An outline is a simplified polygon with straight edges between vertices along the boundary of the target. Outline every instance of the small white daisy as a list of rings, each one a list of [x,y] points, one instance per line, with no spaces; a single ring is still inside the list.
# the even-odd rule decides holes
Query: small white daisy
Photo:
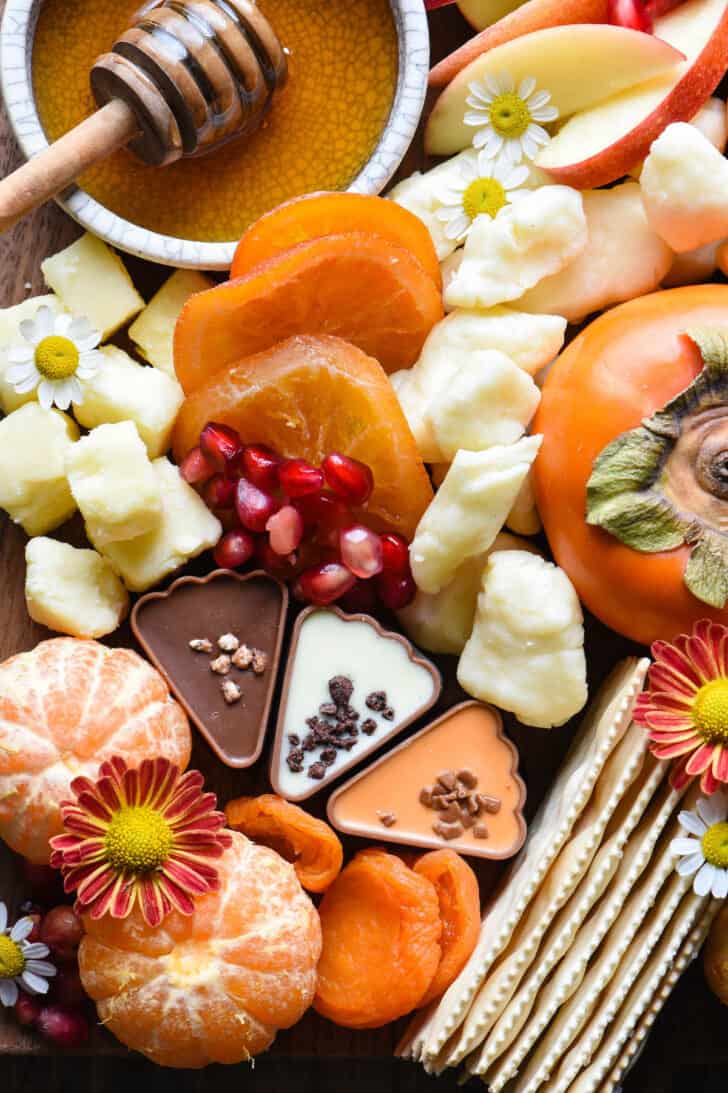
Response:
[[[8,930],[8,916],[6,904],[0,901],[0,1004],[9,1007],[14,1006],[18,998],[20,988],[30,994],[46,994],[49,988],[48,979],[56,975],[56,967],[45,959],[49,953],[48,946],[39,942],[30,942],[26,939],[33,929],[34,923],[31,917],[22,917]]]
[[[541,146],[548,144],[550,136],[540,123],[554,122],[559,116],[558,109],[550,104],[551,94],[546,90],[536,90],[536,80],[532,77],[523,78],[517,88],[509,74],[503,73],[498,76],[487,74],[483,81],[473,81],[468,85],[470,93],[466,101],[471,109],[464,116],[464,123],[476,129],[473,140],[474,147],[482,150],[488,158],[502,157],[511,163],[519,163],[524,158],[534,160]]]
[[[695,811],[681,811],[678,816],[679,824],[689,834],[672,839],[670,850],[679,857],[676,868],[681,877],[695,874],[692,890],[699,896],[711,895],[718,899],[725,899],[728,894],[728,794],[722,790],[708,797],[703,797],[698,800]]]
[[[445,234],[448,239],[462,242],[468,234],[472,225],[478,216],[485,215],[495,218],[502,209],[523,194],[522,187],[529,177],[530,169],[525,164],[515,165],[502,160],[489,160],[481,156],[476,158],[463,159],[459,179],[451,180],[439,195],[444,205],[436,212],[437,218],[445,224]]]
[[[6,372],[6,378],[17,394],[24,394],[37,389],[38,400],[43,409],[50,409],[54,403],[62,410],[67,410],[71,403],[80,404],[84,398],[80,381],[91,378],[103,362],[103,355],[96,349],[100,340],[100,333],[92,328],[86,317],[56,314],[47,306],[41,306],[33,318],[21,321],[20,330],[24,343],[9,348],[7,356],[12,365]]]

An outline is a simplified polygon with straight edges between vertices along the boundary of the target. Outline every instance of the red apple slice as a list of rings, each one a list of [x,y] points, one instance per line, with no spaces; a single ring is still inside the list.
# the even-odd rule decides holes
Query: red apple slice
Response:
[[[623,92],[571,117],[539,156],[537,162],[556,181],[582,189],[599,187],[621,177],[646,156],[652,143],[671,122],[690,120],[711,95],[723,77],[728,66],[728,3],[724,0],[689,0],[656,21],[655,34],[682,52],[686,59],[675,72]]]
[[[545,28],[511,40],[483,54],[461,71],[439,97],[429,118],[425,133],[426,151],[433,155],[452,155],[471,145],[475,129],[465,124],[470,83],[490,75],[508,74],[518,83],[529,76],[535,78],[538,89],[549,91],[562,119],[647,80],[670,73],[684,59],[684,55],[667,43],[655,37],[636,31],[606,24],[583,24]]]
[[[484,20],[479,23],[469,13],[475,14],[476,1],[470,0],[469,5],[459,4],[463,13],[475,25],[487,28],[445,58],[430,71],[429,84],[435,87],[445,87],[469,64],[483,53],[514,39],[541,29],[562,25],[588,23],[607,23],[608,0],[530,0],[505,14],[490,26]]]

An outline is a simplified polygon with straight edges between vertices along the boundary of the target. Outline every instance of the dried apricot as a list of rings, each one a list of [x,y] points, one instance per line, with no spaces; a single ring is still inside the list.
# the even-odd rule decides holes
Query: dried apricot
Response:
[[[275,850],[284,858],[292,863],[301,885],[309,891],[324,892],[340,873],[343,860],[343,850],[340,840],[328,824],[310,815],[299,807],[274,794],[265,794],[256,798],[242,797],[227,803],[225,810],[228,826],[243,833],[254,842],[263,844]]]
[[[320,909],[323,942],[314,1007],[318,1013],[347,1028],[375,1028],[394,1020],[418,1006],[440,963],[442,930],[437,892],[429,879],[408,868],[399,857],[379,849],[368,849],[357,854],[325,894]]]
[[[409,251],[372,235],[354,232],[310,240],[266,261],[245,276],[193,295],[183,307],[174,334],[174,359],[176,374],[186,394],[196,389],[218,371],[247,356],[266,349],[295,334],[331,334],[349,341],[379,361],[388,373],[414,364],[430,329],[444,316],[442,298],[432,279]]]
[[[414,865],[415,872],[431,881],[438,895],[442,928],[441,946],[442,956],[434,977],[419,1005],[423,1006],[442,995],[460,973],[474,950],[478,939],[481,921],[479,888],[476,876],[472,869],[461,856],[451,849],[443,849],[424,854]]]
[[[243,277],[256,265],[300,243],[325,236],[360,231],[381,237],[409,251],[431,277],[439,290],[442,283],[439,263],[431,236],[422,221],[408,210],[389,200],[380,197],[346,192],[318,192],[303,195],[286,202],[260,217],[243,235],[236,249],[231,270],[231,278]]]

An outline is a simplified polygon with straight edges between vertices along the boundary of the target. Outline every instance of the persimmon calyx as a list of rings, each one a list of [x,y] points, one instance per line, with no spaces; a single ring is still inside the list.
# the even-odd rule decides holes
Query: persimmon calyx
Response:
[[[687,388],[636,428],[617,437],[597,456],[587,487],[586,520],[591,525],[600,527],[629,547],[643,553],[670,551],[686,545],[692,548],[684,574],[685,585],[696,598],[716,608],[723,608],[728,600],[728,328],[702,328],[685,332],[699,350],[704,364],[700,373]]]

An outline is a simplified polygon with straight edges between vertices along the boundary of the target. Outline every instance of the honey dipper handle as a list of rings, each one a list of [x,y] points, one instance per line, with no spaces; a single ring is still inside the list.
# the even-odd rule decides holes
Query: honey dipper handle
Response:
[[[0,232],[4,232],[23,216],[62,191],[79,177],[85,170],[128,142],[140,130],[134,114],[126,103],[115,98],[0,182]]]

